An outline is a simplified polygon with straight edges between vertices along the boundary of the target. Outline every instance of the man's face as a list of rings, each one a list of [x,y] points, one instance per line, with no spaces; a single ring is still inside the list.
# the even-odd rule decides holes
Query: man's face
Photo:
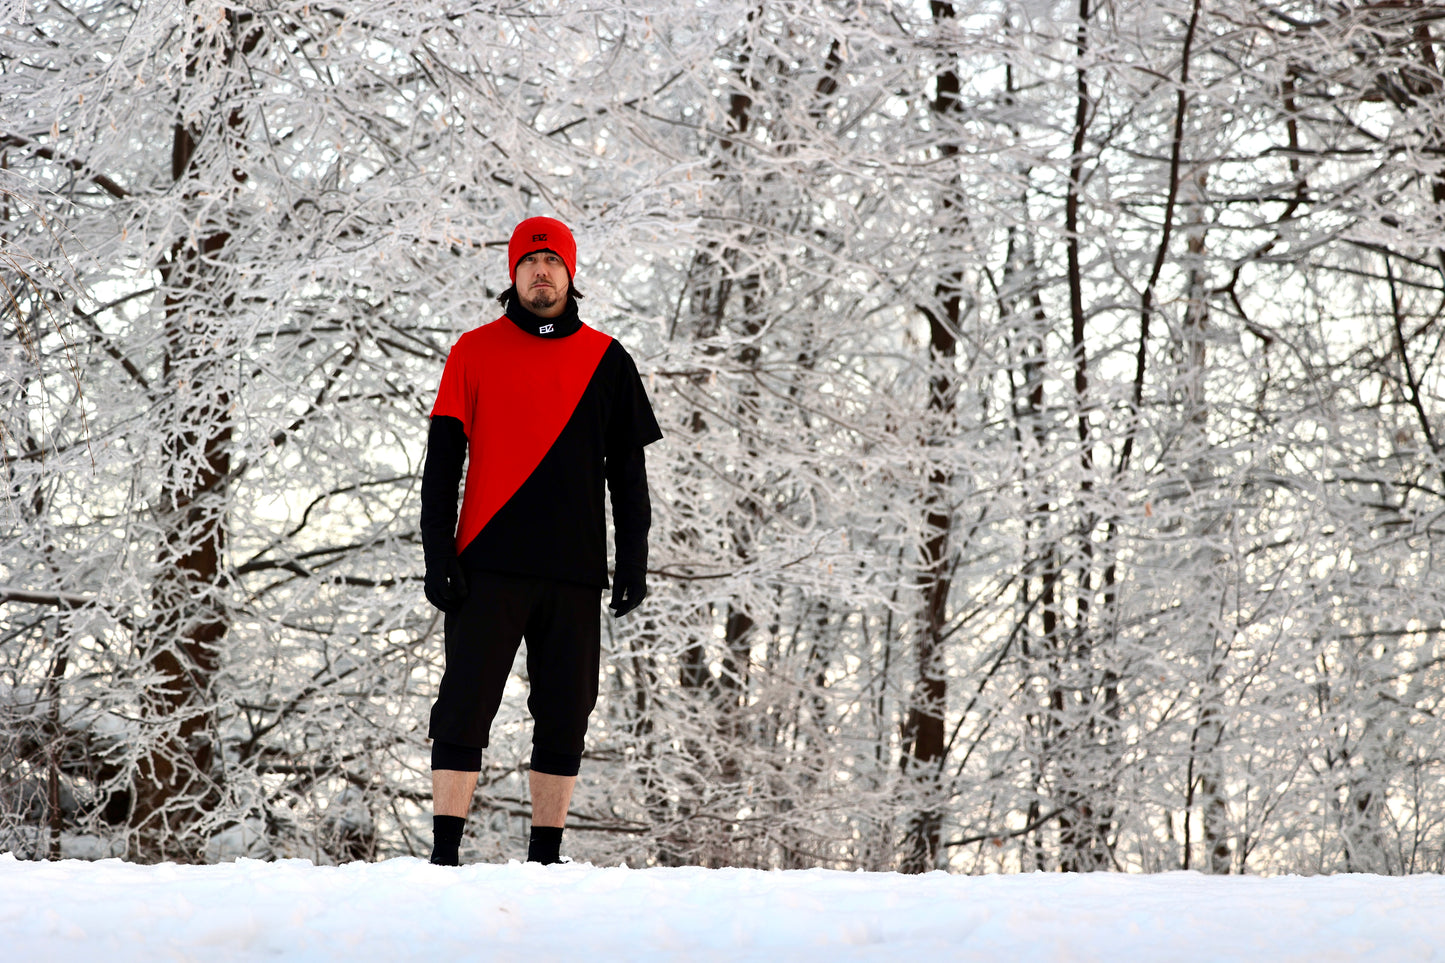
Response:
[[[540,251],[526,255],[517,263],[515,283],[522,305],[538,317],[553,318],[559,316],[565,309],[569,285],[567,269],[561,257],[552,251]]]

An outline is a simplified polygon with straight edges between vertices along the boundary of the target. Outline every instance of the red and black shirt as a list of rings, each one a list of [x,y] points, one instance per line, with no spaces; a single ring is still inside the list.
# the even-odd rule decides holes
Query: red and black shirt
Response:
[[[607,587],[604,481],[611,490],[619,571],[644,570],[650,513],[641,449],[662,437],[633,360],[618,341],[578,321],[574,301],[559,319],[537,318],[514,301],[505,316],[464,334],[450,350],[435,402],[422,490],[422,535],[428,558],[453,549],[466,569],[542,577]],[[464,458],[467,465],[460,517],[456,515],[456,488]]]

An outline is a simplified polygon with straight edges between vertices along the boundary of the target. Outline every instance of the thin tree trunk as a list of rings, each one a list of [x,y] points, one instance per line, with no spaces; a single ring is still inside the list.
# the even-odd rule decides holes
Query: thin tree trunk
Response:
[[[1111,821],[1111,814],[1097,806],[1094,751],[1098,724],[1090,666],[1096,641],[1090,613],[1094,578],[1094,511],[1084,508],[1075,528],[1076,547],[1067,562],[1074,573],[1075,624],[1069,640],[1055,632],[1045,634],[1051,639],[1050,744],[1059,769],[1059,824],[1060,868],[1066,871],[1091,871],[1108,867],[1109,859],[1104,831]],[[1072,149],[1065,206],[1065,224],[1073,387],[1079,453],[1081,502],[1086,506],[1092,502],[1094,457],[1089,416],[1089,377],[1080,236],[1082,229],[1080,213],[1086,160],[1087,133],[1095,110],[1086,68],[1092,12],[1089,0],[1080,0],[1076,33],[1076,100]],[[1112,689],[1107,679],[1101,689]]]
[[[903,872],[920,873],[936,868],[939,859],[942,813],[938,797],[940,768],[944,755],[947,684],[944,672],[944,630],[951,584],[949,563],[952,550],[953,511],[950,492],[952,476],[936,466],[929,471],[924,502],[924,533],[918,585],[922,603],[914,690],[904,728],[902,766],[911,776],[921,806],[906,825],[900,867]],[[951,267],[934,286],[935,304],[920,306],[929,322],[930,337],[928,355],[931,369],[928,414],[935,431],[944,431],[953,414],[957,390],[954,367],[961,316],[963,271]],[[959,110],[960,79],[956,66],[949,60],[938,72],[931,112],[941,117]],[[951,184],[944,192],[941,204],[946,231],[952,231],[949,216],[961,216]],[[954,20],[953,5],[935,0],[930,5],[935,24]],[[939,147],[944,158],[956,156],[958,145],[947,141]],[[944,439],[933,436],[927,444],[941,444]]]

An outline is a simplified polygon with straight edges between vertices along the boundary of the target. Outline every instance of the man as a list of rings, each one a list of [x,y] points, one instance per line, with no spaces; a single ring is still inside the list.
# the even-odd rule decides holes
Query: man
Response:
[[[608,586],[603,491],[604,477],[612,505],[617,558],[610,607],[618,618],[633,610],[646,594],[645,573],[650,510],[643,447],[662,437],[634,363],[618,341],[579,322],[575,240],[564,223],[536,216],[517,225],[507,249],[512,286],[500,296],[505,315],[462,336],[450,350],[432,413],[422,488],[421,526],[426,564],[425,590],[428,600],[445,614],[445,671],[430,720],[434,809],[434,863],[454,866],[489,732],[520,640],[525,635],[534,735],[529,778],[533,809],[528,860],[555,863],[584,745],[587,720],[597,698],[600,657],[599,592]],[[455,498],[465,461],[467,469],[459,518]]]

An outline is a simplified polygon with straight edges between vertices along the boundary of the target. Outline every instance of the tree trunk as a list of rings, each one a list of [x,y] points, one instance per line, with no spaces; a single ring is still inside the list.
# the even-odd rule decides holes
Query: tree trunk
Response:
[[[153,680],[142,694],[140,712],[147,739],[137,763],[129,823],[143,858],[201,858],[206,815],[216,808],[221,790],[217,771],[214,681],[222,662],[221,647],[230,625],[226,601],[226,514],[231,482],[232,388],[220,360],[229,356],[227,326],[237,290],[228,263],[234,243],[225,203],[205,205],[201,196],[221,185],[237,188],[247,179],[244,170],[222,170],[217,186],[207,176],[225,160],[212,154],[197,156],[203,133],[198,120],[182,118],[175,124],[171,155],[171,178],[196,211],[218,211],[218,215],[198,214],[197,233],[176,240],[160,270],[166,285],[163,371],[168,393],[161,407],[164,473],[156,511],[161,534],[152,593],[153,614],[141,637],[142,655]],[[259,43],[261,34],[250,15],[226,9],[224,28],[201,36],[187,58],[187,80],[223,71],[216,112],[221,119],[209,136],[226,142],[230,156],[240,156],[248,119],[233,103],[236,61]]]
[[[904,727],[902,766],[910,776],[920,807],[907,821],[899,869],[908,873],[922,873],[938,867],[942,818],[939,781],[945,750],[944,716],[947,696],[943,634],[951,585],[950,568],[953,516],[950,473],[934,466],[929,470],[924,501],[924,527],[918,583],[921,603],[914,690]],[[934,286],[935,304],[919,306],[930,323],[928,354],[931,371],[927,413],[935,434],[924,442],[931,447],[944,445],[956,403],[957,386],[954,368],[961,317],[962,269],[949,267]],[[950,60],[939,69],[931,112],[941,117],[959,110],[960,78],[955,64]],[[961,216],[954,184],[946,185],[941,201],[942,233],[954,230],[949,218]],[[930,5],[935,24],[954,20],[953,5],[935,0]],[[945,159],[958,155],[958,145],[950,141],[939,146]]]

